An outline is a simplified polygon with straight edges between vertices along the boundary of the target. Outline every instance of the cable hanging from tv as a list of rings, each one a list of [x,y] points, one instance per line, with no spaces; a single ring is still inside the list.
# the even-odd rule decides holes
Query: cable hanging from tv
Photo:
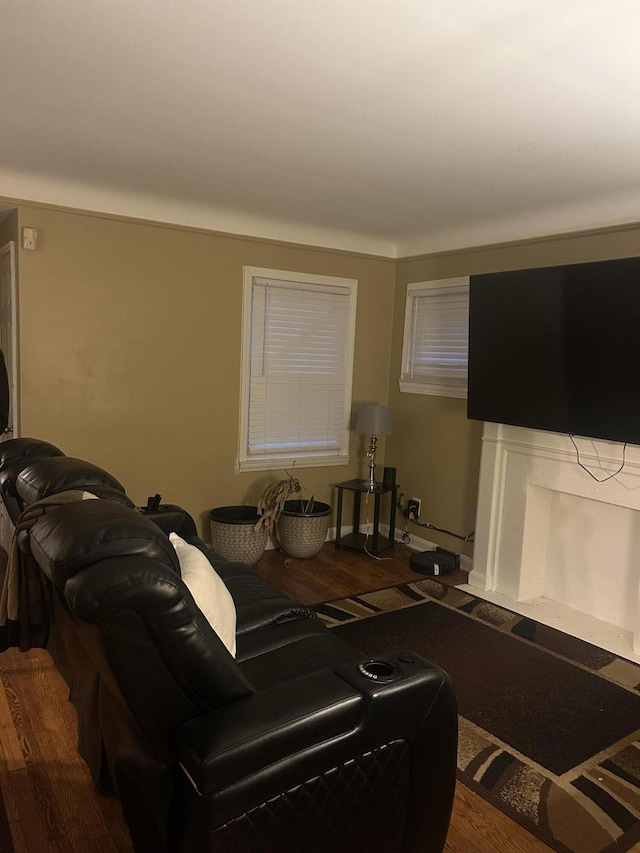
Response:
[[[627,442],[624,442],[623,447],[622,460],[618,469],[604,477],[600,478],[598,477],[582,463],[580,456],[580,451],[574,439],[573,433],[568,435],[576,451],[576,460],[578,465],[598,483],[603,483],[617,476],[623,469],[626,463],[626,456]]]

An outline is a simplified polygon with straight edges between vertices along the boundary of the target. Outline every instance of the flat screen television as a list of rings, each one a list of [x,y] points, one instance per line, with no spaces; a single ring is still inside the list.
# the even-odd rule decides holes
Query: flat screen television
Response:
[[[617,260],[471,276],[470,286],[468,414],[469,418],[596,438],[640,444],[640,257]]]

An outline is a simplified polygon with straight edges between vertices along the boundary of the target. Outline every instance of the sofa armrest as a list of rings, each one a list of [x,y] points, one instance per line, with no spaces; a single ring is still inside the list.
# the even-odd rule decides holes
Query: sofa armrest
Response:
[[[181,726],[178,736],[178,756],[182,766],[199,793],[207,795],[287,756],[350,730],[357,722],[364,697],[329,670],[323,670],[244,698],[225,708],[207,714]]]
[[[319,753],[325,753],[327,766],[357,757],[364,752],[397,739],[410,739],[422,730],[431,708],[443,690],[451,693],[451,711],[455,718],[455,700],[446,673],[413,653],[397,653],[383,657],[395,671],[389,681],[368,677],[361,672],[358,664],[347,664],[336,669],[315,672],[239,700],[231,705],[188,722],[179,728],[177,743],[180,764],[200,795],[207,796],[267,769],[271,770],[280,763],[288,764],[288,773],[297,759],[306,764],[305,757],[313,756],[313,764],[317,766]]]

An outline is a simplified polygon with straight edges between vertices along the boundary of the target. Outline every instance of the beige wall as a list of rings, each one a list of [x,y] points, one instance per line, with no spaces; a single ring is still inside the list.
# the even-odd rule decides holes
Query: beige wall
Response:
[[[22,433],[54,441],[68,454],[93,460],[120,478],[138,504],[157,491],[166,501],[183,505],[202,523],[208,509],[219,505],[254,502],[263,484],[280,474],[235,474],[238,426],[241,329],[242,271],[243,264],[355,278],[359,280],[353,403],[387,400],[395,267],[392,261],[83,214],[35,205],[19,205],[20,225],[38,228],[38,251],[20,251],[20,357]],[[333,501],[331,484],[359,474],[364,468],[358,453],[361,437],[353,435],[352,462],[348,467],[297,469],[304,486],[320,500]],[[208,538],[208,524],[201,527]]]
[[[640,227],[626,227],[598,232],[475,249],[402,260],[398,262],[389,391],[389,403],[393,409],[396,428],[393,436],[387,440],[386,463],[398,468],[398,480],[408,497],[420,497],[423,501],[421,518],[437,526],[462,534],[470,533],[475,524],[475,519],[482,425],[466,419],[466,401],[400,393],[397,381],[401,369],[402,339],[406,286],[408,282],[420,281],[505,270],[640,255]],[[410,532],[471,555],[472,545],[432,531],[422,531],[410,524]]]
[[[0,227],[0,237],[17,239],[19,225],[39,228],[38,251],[19,250],[20,359],[22,432],[57,442],[66,453],[94,460],[119,477],[136,503],[159,491],[166,501],[184,505],[199,521],[207,538],[206,510],[222,504],[255,502],[264,484],[279,473],[235,474],[239,401],[242,268],[244,264],[357,278],[359,283],[354,380],[354,412],[362,402],[390,402],[394,417],[394,435],[380,444],[379,463],[396,466],[401,489],[423,500],[422,519],[465,535],[474,527],[482,425],[466,420],[466,401],[399,393],[397,382],[400,368],[406,282],[541,265],[640,255],[640,228],[624,228],[394,261],[100,216],[23,203]],[[307,493],[334,503],[331,484],[364,473],[364,438],[353,433],[349,467],[299,469]],[[472,555],[472,546],[444,535],[411,527],[411,532]]]

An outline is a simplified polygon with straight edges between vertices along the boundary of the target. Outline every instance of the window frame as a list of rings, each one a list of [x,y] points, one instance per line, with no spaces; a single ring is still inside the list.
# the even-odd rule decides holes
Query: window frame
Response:
[[[357,296],[358,280],[331,276],[250,266],[243,266],[242,340],[239,434],[236,472],[253,471],[264,471],[288,468],[295,464],[301,467],[313,467],[347,465],[349,461],[350,421],[355,343]],[[268,452],[251,454],[248,447],[249,433],[249,422],[253,304],[254,279],[273,279],[294,285],[298,283],[305,289],[325,291],[332,288],[348,291],[348,337],[346,351],[345,380],[341,439],[338,451],[303,451],[291,453]]]
[[[427,297],[434,291],[450,290],[466,296],[468,313],[470,276],[464,276],[455,278],[407,283],[403,337],[403,345],[401,369],[401,375],[398,381],[401,392],[446,397],[467,399],[467,382],[461,383],[449,383],[445,380],[415,378],[411,376],[410,360],[414,342],[413,335],[413,321],[415,300],[421,297]],[[467,350],[467,370],[468,368],[468,348]]]

